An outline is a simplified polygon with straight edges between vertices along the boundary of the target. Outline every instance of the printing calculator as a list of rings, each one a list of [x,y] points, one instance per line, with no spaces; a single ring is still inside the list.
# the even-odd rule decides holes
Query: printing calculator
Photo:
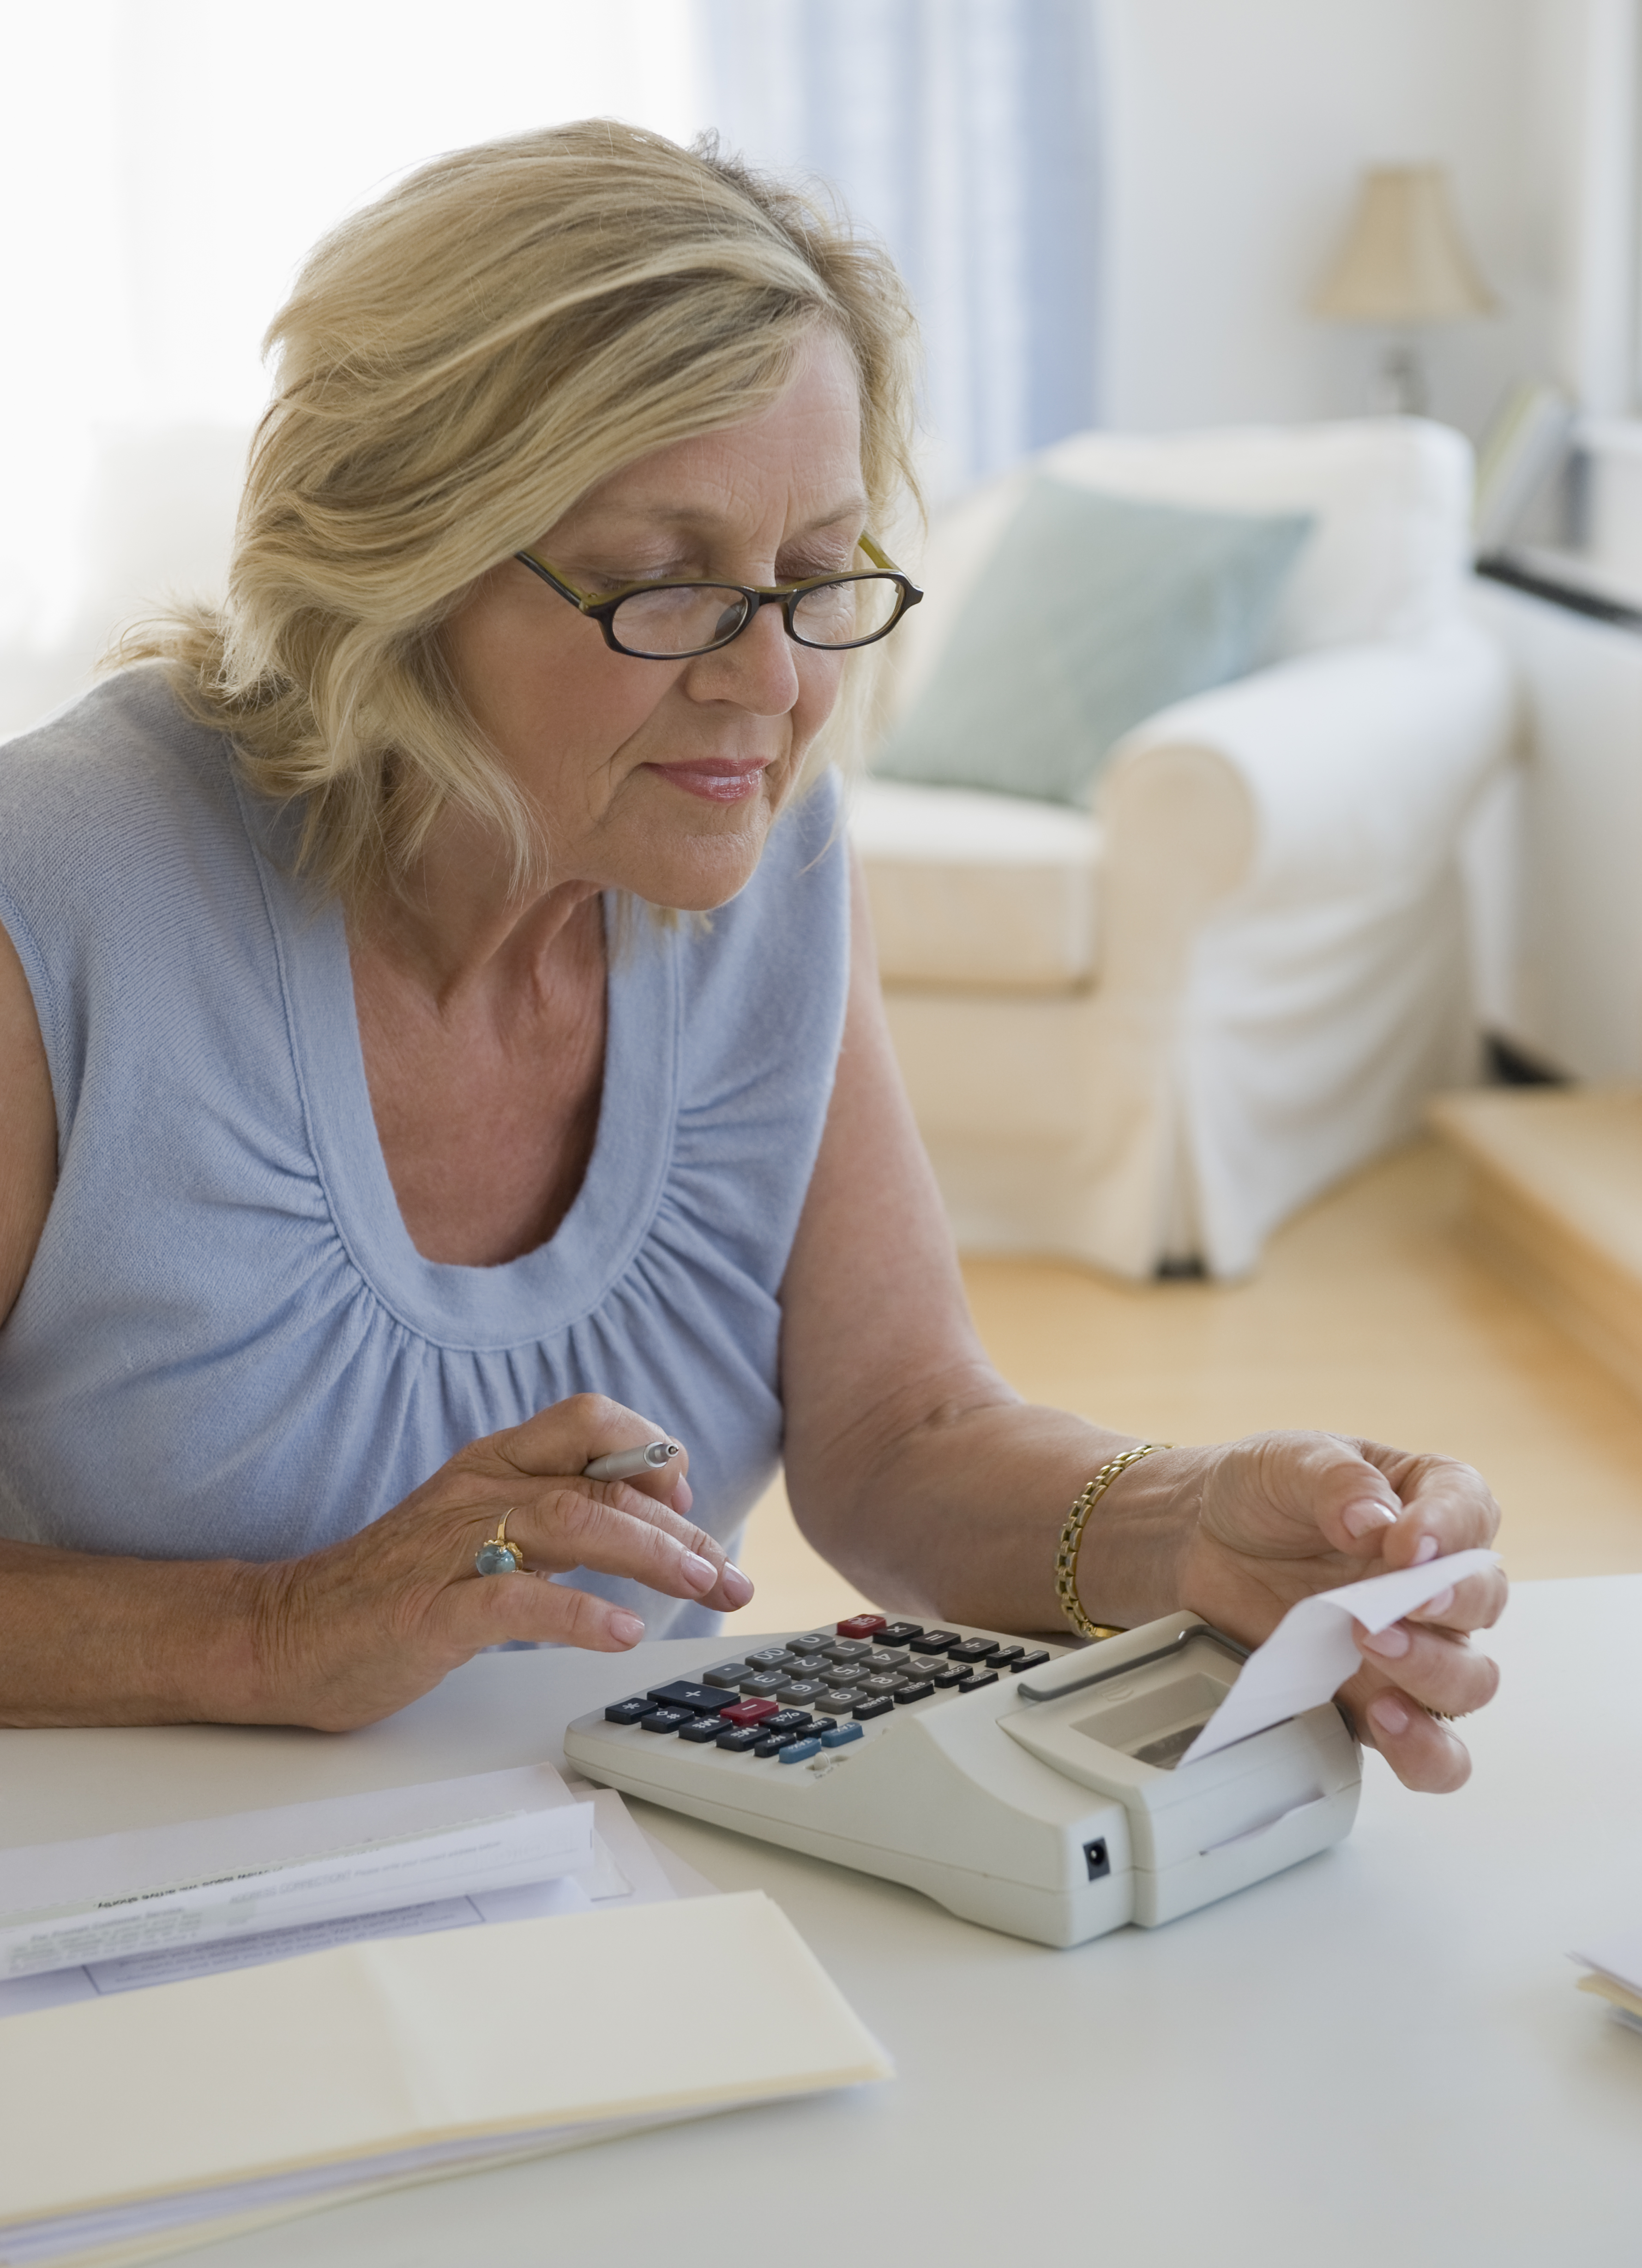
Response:
[[[1330,1702],[1188,1764],[1181,1758],[1234,1681],[1247,1650],[1185,1609],[1121,1636],[1076,1648],[1039,1646],[990,1632],[858,1615],[722,1658],[722,1640],[703,1640],[700,1666],[574,1720],[564,1736],[565,1755],[591,1779],[701,1819],[915,1888],[961,1918],[1051,1946],[1070,1947],[1130,1922],[1152,1927],[1260,1881],[1342,1839],[1356,1816],[1360,1754],[1344,1717]]]

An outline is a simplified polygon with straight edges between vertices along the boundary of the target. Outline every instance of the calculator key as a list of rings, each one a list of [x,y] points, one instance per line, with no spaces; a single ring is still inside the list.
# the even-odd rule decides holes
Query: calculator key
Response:
[[[973,1673],[970,1666],[941,1661],[931,1668],[930,1674],[931,1681],[938,1689],[949,1689],[956,1687]]]
[[[816,1705],[819,1710],[830,1714],[846,1714],[864,1700],[870,1697],[858,1684],[845,1687],[828,1687],[824,1689],[825,1697]]]
[[[820,1735],[820,1745],[826,1749],[835,1749],[865,1737],[860,1725],[854,1723],[839,1723],[823,1730]]]
[[[1002,1646],[989,1658],[988,1666],[993,1669],[1012,1673],[1025,1656],[1027,1650],[1023,1645],[1014,1644]]]
[[[756,1758],[767,1758],[778,1755],[783,1749],[805,1737],[799,1731],[784,1731],[766,1734],[751,1751]]]
[[[795,1732],[806,1730],[815,1722],[811,1714],[800,1708],[785,1707],[781,1709],[764,1720],[764,1730],[769,1734]]]
[[[833,1642],[831,1634],[825,1632],[809,1632],[787,1640],[788,1650],[801,1656],[821,1653]]]
[[[788,1673],[777,1670],[755,1670],[740,1681],[739,1690],[745,1697],[774,1697],[789,1680]]]
[[[837,1622],[836,1627],[837,1638],[846,1640],[865,1640],[873,1638],[887,1626],[887,1618],[879,1614],[862,1614]]]
[[[887,1624],[877,1635],[877,1641],[880,1646],[901,1646],[924,1635],[923,1626],[906,1621],[895,1621]]]
[[[826,1650],[828,1657],[836,1664],[857,1662],[864,1656],[873,1650],[868,1641],[858,1639],[853,1640],[840,1638],[830,1643]]]
[[[862,1678],[860,1682],[861,1690],[869,1696],[895,1695],[909,1682],[903,1672],[880,1674]]]
[[[688,1722],[680,1727],[679,1737],[685,1742],[703,1744],[717,1740],[719,1735],[733,1729],[729,1720],[721,1715],[706,1715],[694,1714]]]
[[[651,1690],[649,1698],[658,1707],[676,1707],[705,1713],[716,1712],[725,1697],[725,1690],[681,1679]]]
[[[1019,1660],[1011,1665],[1012,1673],[1018,1675],[1041,1667],[1051,1658],[1046,1651],[1039,1649],[1027,1653]]]
[[[703,1672],[703,1682],[711,1686],[733,1689],[738,1687],[741,1679],[750,1674],[749,1667],[743,1660],[720,1664]]]
[[[779,1752],[779,1760],[784,1764],[796,1764],[817,1755],[822,1747],[820,1737],[808,1737],[792,1743]]]
[[[783,1704],[797,1706],[819,1705],[825,1701],[830,1689],[817,1679],[799,1679],[783,1687],[777,1697]]]
[[[731,1723],[740,1726],[761,1725],[777,1713],[778,1705],[773,1698],[758,1697],[745,1698],[725,1706],[720,1712]]]
[[[608,1705],[604,1712],[606,1720],[624,1725],[635,1724],[650,1712],[654,1705],[647,1696],[628,1699]]]
[[[771,1670],[791,1666],[794,1659],[790,1650],[783,1644],[749,1652],[746,1658],[749,1667],[755,1669]]]
[[[942,1630],[925,1630],[919,1638],[907,1640],[909,1651],[917,1655],[945,1654],[949,1647],[961,1642],[961,1634],[956,1631]]]
[[[864,1672],[873,1674],[905,1669],[910,1658],[906,1650],[877,1647],[860,1658],[858,1667]]]
[[[903,1685],[893,1697],[896,1705],[904,1705],[931,1697],[935,1690],[932,1681],[915,1681]]]
[[[654,1709],[638,1720],[642,1730],[659,1735],[674,1733],[683,1725],[691,1721],[696,1712],[688,1710],[662,1707]]]
[[[964,1679],[958,1689],[961,1693],[969,1693],[998,1682],[998,1674],[989,1668],[977,1669]]]
[[[852,1713],[858,1721],[868,1721],[892,1711],[895,1705],[893,1695],[883,1694],[865,1697],[856,1707]]]
[[[762,1725],[745,1727],[737,1727],[720,1734],[716,1744],[720,1750],[737,1755],[746,1754],[755,1749],[765,1737]]]
[[[984,1660],[998,1650],[1000,1641],[996,1639],[971,1638],[962,1640],[948,1648],[948,1657],[951,1660],[975,1663]]]

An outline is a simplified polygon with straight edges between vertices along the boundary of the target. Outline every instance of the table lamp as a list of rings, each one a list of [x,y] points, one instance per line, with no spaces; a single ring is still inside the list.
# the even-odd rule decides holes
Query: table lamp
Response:
[[[1349,236],[1335,265],[1310,302],[1310,312],[1323,318],[1379,326],[1399,331],[1491,312],[1498,303],[1479,276],[1461,234],[1444,166],[1425,165],[1367,169]],[[1428,401],[1424,372],[1415,342],[1407,337],[1388,343],[1381,365],[1381,406],[1399,415],[1421,415]]]

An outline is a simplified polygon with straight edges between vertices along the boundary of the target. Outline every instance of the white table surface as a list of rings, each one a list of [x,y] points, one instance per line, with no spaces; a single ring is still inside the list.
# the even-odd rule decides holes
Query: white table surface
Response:
[[[1491,1645],[1506,1673],[1500,1699],[1469,1728],[1476,1772],[1456,1798],[1414,1797],[1369,1756],[1360,1818],[1344,1846],[1160,1931],[1125,1930],[1070,1952],[1048,1951],[952,1918],[912,1892],[637,1804],[643,1822],[724,1889],[762,1886],[778,1899],[899,2065],[895,2083],[751,2110],[327,2213],[187,2255],[197,2268],[457,2268],[597,2262],[599,2268],[821,2268],[843,2260],[1002,2264],[1053,2247],[1057,2261],[1395,2268],[1395,2263],[1591,2268],[1642,2261],[1642,2044],[1575,1989],[1568,1948],[1642,1918],[1642,1576],[1522,1585]],[[647,1647],[623,1661],[550,1652],[482,1657],[388,1723],[350,1736],[227,1728],[0,1733],[0,1844],[16,1844],[556,1757],[567,1719],[642,1682],[634,1667],[703,1657],[698,1645]]]

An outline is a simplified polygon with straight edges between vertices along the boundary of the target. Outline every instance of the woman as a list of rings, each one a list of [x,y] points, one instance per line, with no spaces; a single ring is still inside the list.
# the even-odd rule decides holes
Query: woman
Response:
[[[1490,1540],[1496,1509],[1469,1469],[1319,1434],[1169,1450],[1017,1401],[975,1341],[942,1214],[895,1072],[827,757],[865,690],[854,651],[917,598],[877,544],[907,486],[909,316],[888,266],[799,200],[718,159],[601,122],[469,151],[431,165],[319,247],[273,330],[278,385],[253,453],[225,612],[178,615],[124,671],[0,761],[0,1713],[13,1725],[218,1719],[350,1727],[399,1708],[481,1646],[550,1640],[609,1651],[700,1629],[752,1594],[727,1553],[780,1456],[806,1532],[851,1580],[894,1607],[1009,1630],[1139,1622],[1182,1602],[1255,1641],[1306,1591]],[[1457,1786],[1468,1764],[1445,1723],[1490,1697],[1495,1672],[1467,1640],[1503,1603],[1503,1579],[1479,1579],[1364,1647],[1347,1705],[1411,1786]],[[589,1462],[667,1432],[695,1457],[637,1483],[584,1477]]]

